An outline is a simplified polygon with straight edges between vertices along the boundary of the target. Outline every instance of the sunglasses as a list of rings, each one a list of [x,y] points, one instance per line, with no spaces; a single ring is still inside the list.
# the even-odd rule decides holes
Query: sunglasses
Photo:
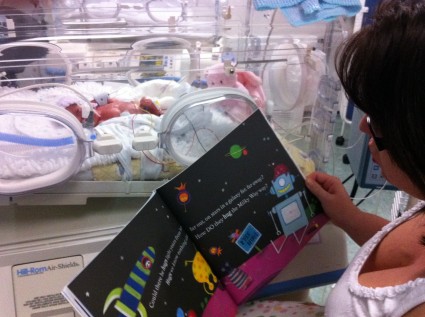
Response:
[[[383,137],[381,137],[377,136],[376,131],[377,130],[373,128],[373,125],[371,120],[369,116],[366,116],[366,120],[369,129],[375,142],[378,151],[382,151],[386,149],[385,143]]]

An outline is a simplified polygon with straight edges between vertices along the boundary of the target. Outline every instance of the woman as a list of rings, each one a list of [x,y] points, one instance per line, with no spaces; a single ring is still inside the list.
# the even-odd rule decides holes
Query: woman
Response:
[[[347,94],[365,114],[358,127],[370,137],[369,148],[374,161],[379,165],[385,178],[395,186],[420,200],[425,198],[425,1],[404,0],[384,0],[377,8],[373,23],[363,28],[349,39],[338,52],[336,69]],[[321,202],[326,213],[334,224],[342,228],[362,247],[330,294],[325,306],[325,316],[345,317],[356,316],[403,316],[408,317],[425,316],[425,203],[421,202],[393,222],[362,211],[352,204],[351,200],[340,180],[324,173],[316,172],[307,177],[306,185]],[[289,316],[283,312],[273,316]],[[315,313],[322,315],[317,308]]]
[[[360,129],[370,137],[369,148],[374,161],[380,166],[384,177],[395,186],[420,200],[425,198],[425,155],[422,146],[425,142],[425,1],[405,0],[388,0],[381,3],[377,9],[373,23],[351,37],[338,54],[337,71],[347,94],[365,114],[360,123]],[[425,205],[423,201],[393,223],[374,215],[363,212],[353,205],[341,182],[335,177],[322,173],[314,173],[307,178],[306,185],[319,199],[332,222],[343,229],[362,247],[331,293],[326,303],[325,316],[425,316],[425,212]]]

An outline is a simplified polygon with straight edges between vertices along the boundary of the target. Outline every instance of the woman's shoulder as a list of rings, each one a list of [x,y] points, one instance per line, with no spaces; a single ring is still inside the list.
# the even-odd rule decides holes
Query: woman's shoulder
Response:
[[[425,205],[421,202],[405,213],[400,217],[394,220],[382,229],[382,231],[375,235],[368,244],[361,249],[356,257],[353,261],[354,267],[351,275],[351,280],[362,286],[369,288],[377,288],[396,287],[400,292],[409,287],[409,282],[419,279],[425,279],[425,212],[420,212]],[[425,287],[425,283],[421,283],[421,287]]]

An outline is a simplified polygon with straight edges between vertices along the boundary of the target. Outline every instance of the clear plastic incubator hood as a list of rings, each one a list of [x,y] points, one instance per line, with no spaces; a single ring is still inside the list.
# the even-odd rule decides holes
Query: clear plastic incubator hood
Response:
[[[89,197],[146,197],[163,182],[175,176],[207,151],[259,107],[283,141],[287,142],[305,168],[321,167],[329,156],[331,138],[322,137],[333,133],[332,118],[338,110],[339,86],[333,84],[335,76],[327,63],[346,29],[341,19],[330,23],[322,22],[295,28],[276,10],[257,10],[250,1],[178,1],[88,1],[23,1],[18,4],[5,0],[0,7],[1,34],[0,40],[0,159],[3,167],[0,173],[0,204],[49,204],[54,205],[85,204]]]

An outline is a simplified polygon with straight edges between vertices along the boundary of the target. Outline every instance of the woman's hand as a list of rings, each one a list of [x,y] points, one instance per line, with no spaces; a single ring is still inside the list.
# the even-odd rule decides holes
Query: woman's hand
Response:
[[[336,177],[320,172],[314,172],[306,178],[306,186],[320,201],[325,212],[334,224],[340,227],[356,242],[361,245],[369,239],[388,222],[388,220],[369,213],[364,212],[357,208],[352,202],[350,197],[341,181]]]
[[[329,175],[325,173],[318,172],[314,172],[308,176],[306,180],[306,187],[319,199],[326,214],[331,218],[332,222],[339,226],[343,226],[343,222],[349,217],[350,212],[359,211],[353,204],[346,190],[342,183],[337,177]]]

